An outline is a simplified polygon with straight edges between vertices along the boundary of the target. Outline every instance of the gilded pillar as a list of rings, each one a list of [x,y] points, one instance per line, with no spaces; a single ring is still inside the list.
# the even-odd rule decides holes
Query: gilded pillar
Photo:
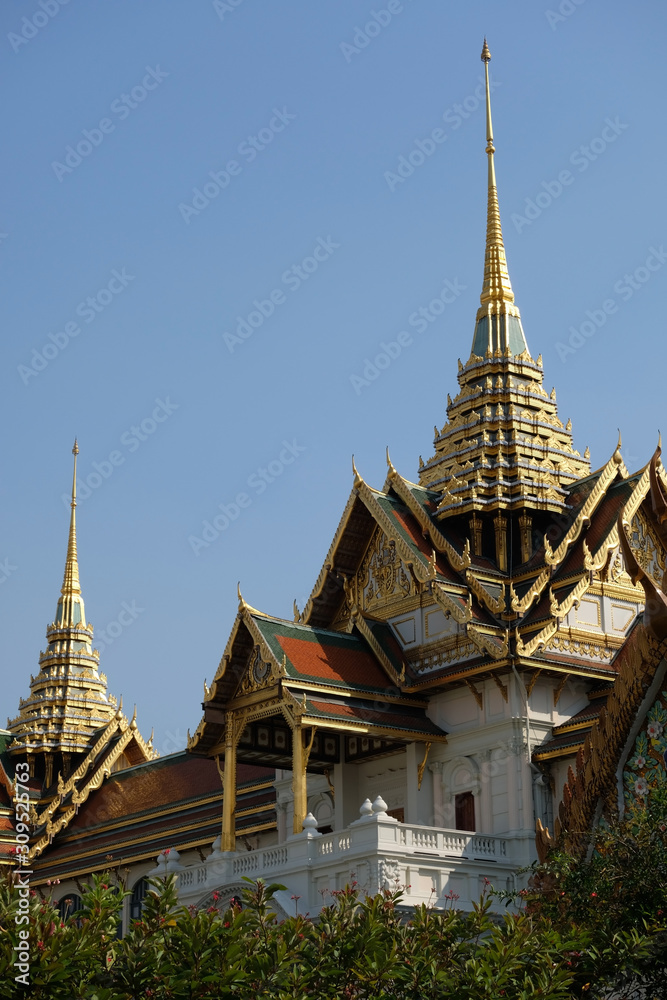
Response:
[[[532,542],[531,538],[532,516],[526,512],[522,512],[519,517],[519,521],[521,541],[521,546],[522,562],[525,563],[530,559],[532,552]]]
[[[236,756],[235,719],[233,713],[228,713],[226,723],[223,787],[223,807],[222,814],[221,851],[235,851],[236,847],[235,818],[236,792]]]
[[[496,547],[496,561],[499,569],[502,573],[507,571],[507,520],[506,516],[499,512],[494,519],[494,523]]]
[[[306,749],[304,745],[304,735],[301,723],[298,718],[292,732],[292,779],[293,801],[293,833],[298,834],[302,832],[304,819],[307,813],[307,777],[306,773],[307,761]]]
[[[475,512],[470,519],[469,523],[471,536],[473,554],[480,556],[482,555],[482,519]]]

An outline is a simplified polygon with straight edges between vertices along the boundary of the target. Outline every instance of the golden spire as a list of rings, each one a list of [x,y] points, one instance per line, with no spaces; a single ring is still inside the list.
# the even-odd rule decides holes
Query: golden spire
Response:
[[[70,522],[66,562],[63,583],[57,609],[55,623],[60,627],[69,628],[81,625],[86,626],[84,603],[81,594],[77,552],[76,529],[76,483],[77,457],[79,450],[76,439],[72,451],[74,458],[74,463]]]
[[[70,523],[67,554],[63,583],[61,594],[65,597],[81,593],[79,577],[76,537],[76,481],[77,457],[79,450],[76,438],[72,451],[74,460]]]
[[[513,303],[514,297],[508,273],[500,219],[495,173],[493,135],[490,98],[489,71],[490,52],[485,37],[481,58],[485,65],[486,99],[486,123],[487,141],[486,150],[488,158],[488,196],[486,245],[483,290],[480,299],[481,304],[499,301]]]
[[[471,515],[471,533],[479,530],[479,513],[513,509],[560,510],[566,504],[568,489],[577,479],[590,474],[589,456],[573,450],[570,422],[565,427],[558,417],[555,394],[550,397],[544,392],[541,356],[536,361],[530,356],[508,273],[498,203],[494,156],[495,152],[490,97],[489,63],[491,55],[485,38],[481,58],[485,65],[486,93],[486,148],[488,168],[488,199],[484,278],[475,324],[471,355],[465,366],[459,362],[458,379],[461,390],[454,400],[447,398],[447,423],[433,433],[435,453],[425,464],[420,457],[418,484],[441,495],[436,515],[439,519],[464,513]],[[555,430],[547,445],[537,427],[545,418]],[[502,524],[494,529],[499,547],[509,544]]]
[[[472,351],[476,356],[486,356],[486,352],[517,355],[528,349],[521,325],[519,310],[514,304],[514,297],[508,272],[501,226],[495,172],[493,133],[490,97],[489,70],[490,52],[485,38],[481,58],[485,65],[486,97],[486,125],[488,168],[487,226],[483,285],[476,320]]]

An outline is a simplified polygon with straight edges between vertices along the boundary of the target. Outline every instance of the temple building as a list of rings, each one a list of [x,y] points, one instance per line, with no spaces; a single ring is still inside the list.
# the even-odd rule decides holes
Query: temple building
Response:
[[[559,417],[555,390],[545,388],[541,356],[531,356],[509,277],[499,212],[488,76],[490,55],[485,41],[488,201],[483,283],[468,360],[458,368],[458,393],[448,397],[445,423],[435,428],[432,455],[418,464],[417,483],[403,477],[387,458],[387,479],[380,490],[366,483],[355,467],[350,495],[307,604],[290,622],[252,608],[239,593],[238,613],[186,751],[160,759],[108,693],[81,598],[76,551],[75,487],[63,588],[29,694],[0,737],[0,845],[11,862],[11,797],[15,764],[28,761],[34,830],[31,855],[36,885],[57,877],[71,899],[90,872],[112,867],[131,891],[124,919],[139,914],[147,876],[177,871],[180,898],[185,903],[225,905],[250,876],[284,883],[277,903],[289,914],[300,896],[301,908],[315,913],[329,892],[355,879],[365,891],[405,886],[405,903],[443,905],[452,893],[469,909],[487,879],[500,889],[516,887],[517,873],[561,837],[574,849],[596,820],[644,805],[666,783],[667,693],[663,692],[667,630],[667,481],[658,448],[647,467],[630,474],[617,446],[603,466],[591,473],[588,452],[574,449],[571,423]]]

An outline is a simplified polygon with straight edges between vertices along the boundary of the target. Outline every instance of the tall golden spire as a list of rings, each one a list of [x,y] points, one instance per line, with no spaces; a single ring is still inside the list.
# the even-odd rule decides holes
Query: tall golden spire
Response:
[[[485,65],[486,101],[486,128],[488,168],[487,221],[484,276],[473,344],[473,354],[485,356],[487,351],[518,354],[527,349],[518,310],[514,304],[514,296],[508,272],[500,218],[495,172],[493,132],[491,111],[489,73],[490,52],[485,37],[481,58]]]
[[[486,246],[483,289],[480,298],[481,304],[501,301],[513,303],[514,297],[508,273],[501,226],[495,173],[493,135],[491,112],[489,75],[489,63],[491,56],[485,37],[481,58],[485,65],[486,99],[486,124],[487,140],[486,151],[488,158],[488,196]]]
[[[48,788],[59,770],[67,777],[69,757],[89,750],[94,735],[112,719],[117,710],[115,700],[107,695],[106,677],[99,672],[99,652],[93,649],[93,626],[87,622],[79,577],[76,530],[76,486],[78,445],[76,439],[72,451],[74,455],[70,521],[65,571],[54,620],[47,627],[47,647],[39,656],[39,673],[31,678],[29,698],[20,700],[18,717],[8,721],[7,729],[14,735],[11,752],[16,755],[27,754],[33,770],[40,758],[38,773]]]
[[[66,562],[61,593],[58,603],[55,622],[61,627],[86,626],[84,604],[81,592],[78,563],[76,532],[76,485],[78,445],[76,438],[72,451],[74,458],[70,522]]]
[[[476,317],[471,355],[465,365],[459,362],[458,382],[461,390],[453,400],[448,396],[447,421],[435,435],[435,453],[425,464],[420,461],[419,484],[442,495],[436,512],[441,518],[465,513],[472,517],[471,538],[481,538],[480,514],[494,513],[493,529],[497,539],[497,563],[503,567],[509,544],[504,511],[519,511],[524,521],[515,523],[515,531],[521,531],[523,558],[531,537],[529,511],[561,510],[565,505],[570,485],[590,472],[588,460],[573,449],[570,421],[565,426],[558,417],[555,390],[549,396],[544,388],[541,355],[535,360],[530,356],[509,278],[499,212],[494,159],[495,152],[491,112],[489,73],[490,52],[485,38],[481,58],[485,65],[486,89],[486,148],[488,167],[488,196],[484,280]]]
[[[73,447],[74,462],[70,522],[66,563],[61,593],[64,597],[81,594],[80,586],[77,553],[76,532],[76,481],[77,457],[79,450],[76,438]]]

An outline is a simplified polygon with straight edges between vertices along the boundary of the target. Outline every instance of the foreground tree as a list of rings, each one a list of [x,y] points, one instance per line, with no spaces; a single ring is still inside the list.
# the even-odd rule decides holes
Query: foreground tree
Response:
[[[530,888],[521,894],[527,911],[562,934],[580,929],[591,936],[591,947],[571,956],[574,965],[592,978],[589,996],[606,996],[596,982],[612,983],[621,998],[667,998],[667,792],[654,794],[647,803],[628,810],[623,821],[613,826],[603,824],[583,838],[579,855],[575,857],[561,849],[552,849],[545,864],[533,866]],[[624,963],[619,961],[616,951],[618,935],[637,937],[637,953]]]
[[[362,898],[354,885],[332,893],[330,901],[314,922],[306,913],[280,922],[271,908],[273,895],[282,885],[248,884],[243,904],[224,912],[178,907],[173,877],[152,883],[140,920],[133,922],[123,940],[115,936],[123,895],[109,873],[94,878],[83,895],[82,910],[63,921],[48,900],[34,894],[30,897],[27,928],[30,957],[29,987],[16,981],[19,899],[9,881],[0,888],[0,996],[36,1000],[164,1000],[176,998],[274,998],[431,1000],[566,1000],[573,997],[605,997],[620,986],[618,997],[664,998],[665,994],[658,972],[665,960],[665,898],[667,879],[664,830],[648,825],[598,833],[594,841],[595,853],[583,863],[558,852],[534,871],[533,887],[521,897],[525,905],[498,918],[491,913],[490,886],[471,914],[421,906],[407,913],[399,890]],[[645,993],[635,992],[640,981]]]

